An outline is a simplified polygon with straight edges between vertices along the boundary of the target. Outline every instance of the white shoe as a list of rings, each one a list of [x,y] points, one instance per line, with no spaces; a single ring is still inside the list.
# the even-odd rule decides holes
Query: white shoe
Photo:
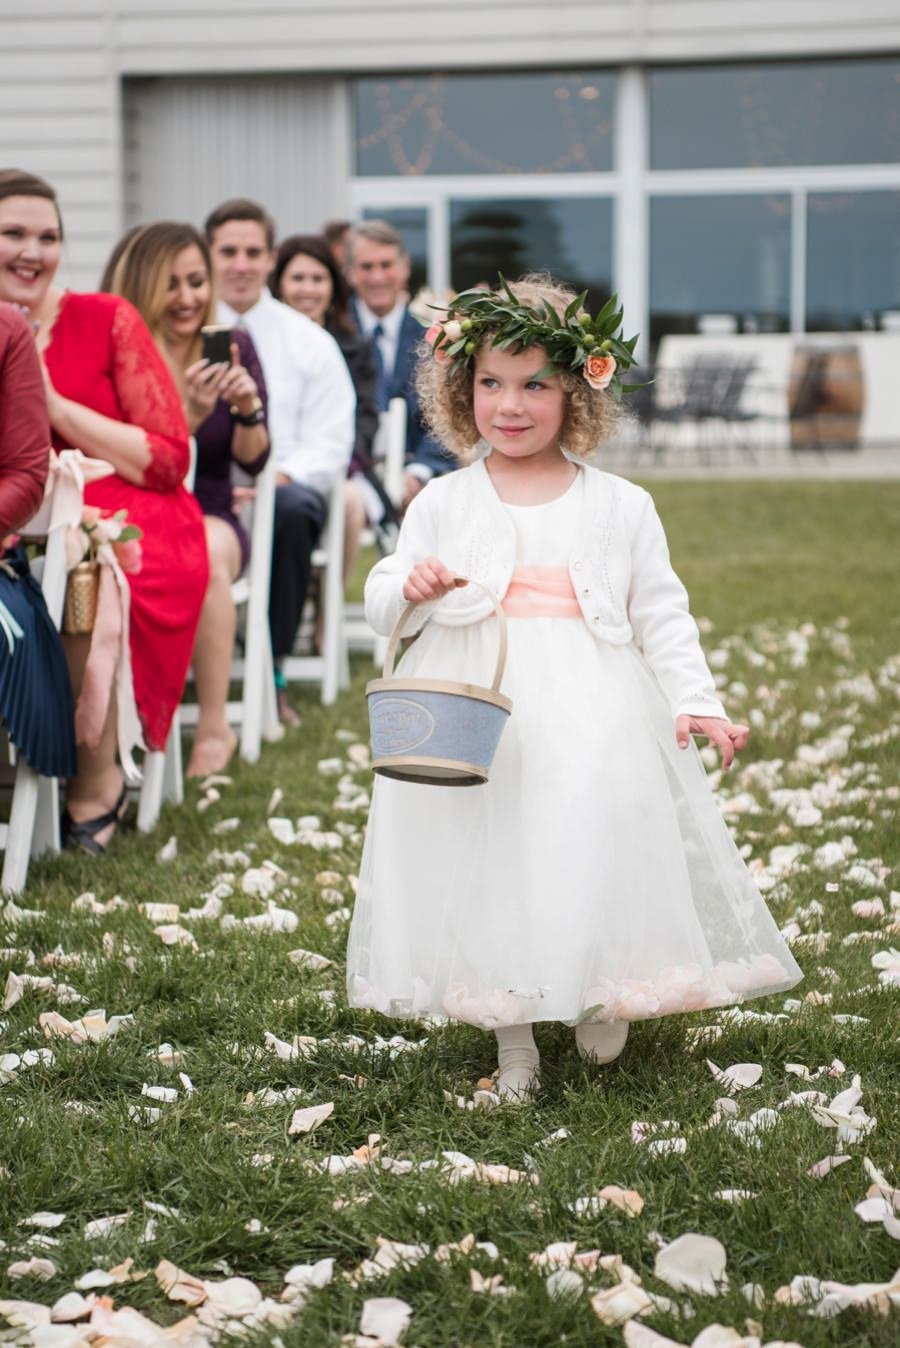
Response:
[[[617,1021],[609,1024],[593,1023],[583,1023],[576,1026],[575,1037],[578,1051],[582,1058],[596,1065],[604,1065],[612,1062],[620,1055],[625,1045],[629,1029],[629,1022]]]
[[[540,1083],[536,1063],[533,1065],[509,1066],[499,1071],[496,1077],[495,1088],[501,1099],[513,1103],[523,1104],[533,1099],[540,1090]]]

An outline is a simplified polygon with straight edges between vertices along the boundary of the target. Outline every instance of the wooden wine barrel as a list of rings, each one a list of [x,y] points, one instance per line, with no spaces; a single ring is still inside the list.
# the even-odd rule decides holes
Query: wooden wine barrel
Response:
[[[864,403],[864,388],[861,357],[857,347],[847,345],[830,347],[796,347],[792,361],[788,394],[791,449],[851,449],[857,447]]]

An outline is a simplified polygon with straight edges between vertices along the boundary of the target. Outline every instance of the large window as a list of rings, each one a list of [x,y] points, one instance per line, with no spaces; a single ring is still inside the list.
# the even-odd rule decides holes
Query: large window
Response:
[[[900,313],[900,191],[810,193],[808,197],[807,236],[807,291],[806,326],[809,331],[872,329],[883,327],[885,312]]]
[[[498,73],[397,78],[362,78],[355,82],[356,171],[359,176],[405,176],[449,174],[582,173],[609,170],[612,166],[612,124],[616,76],[599,70],[561,73]]]
[[[650,327],[653,345],[668,333],[693,333],[701,330],[703,319],[715,315],[734,331],[773,332],[789,330],[790,200],[784,195],[659,196],[651,202]]]
[[[494,284],[499,270],[510,279],[529,271],[550,270],[556,279],[567,283],[577,290],[589,289],[592,304],[600,304],[611,294],[612,208],[609,198],[566,198],[453,200],[450,205],[451,253],[451,275],[454,289],[468,288],[483,282]]]
[[[651,166],[656,169],[895,163],[900,155],[900,59],[845,59],[838,61],[763,63],[655,69],[649,73],[651,143]]]

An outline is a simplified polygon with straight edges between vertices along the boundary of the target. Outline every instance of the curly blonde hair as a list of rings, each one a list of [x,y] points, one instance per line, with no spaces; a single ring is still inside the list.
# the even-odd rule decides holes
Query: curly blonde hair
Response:
[[[483,342],[471,361],[451,377],[452,359],[435,360],[429,343],[422,341],[417,375],[417,389],[424,418],[438,439],[463,463],[471,462],[481,438],[474,419],[473,403],[475,367],[478,356],[488,343]],[[561,444],[570,455],[587,461],[596,453],[601,443],[613,434],[622,416],[621,409],[607,392],[592,388],[581,373],[563,371],[558,375],[566,400],[566,410],[561,433]],[[546,273],[527,274],[509,285],[519,303],[534,309],[546,301],[562,316],[576,293],[558,284]]]

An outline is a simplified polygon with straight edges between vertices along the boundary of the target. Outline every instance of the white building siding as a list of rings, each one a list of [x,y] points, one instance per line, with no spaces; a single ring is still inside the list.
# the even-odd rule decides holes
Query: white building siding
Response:
[[[192,103],[188,81],[156,86],[159,108],[150,112],[146,87],[134,108],[129,217],[162,211],[195,217],[222,193],[222,179],[209,180],[200,149],[176,140],[169,103],[177,104],[214,138],[220,121],[240,130],[241,177],[230,147],[215,140],[230,190],[256,190],[294,224],[309,226],[340,207],[349,141],[340,77],[361,72],[536,66],[641,64],[655,61],[822,55],[900,51],[900,7],[895,0],[766,0],[463,0],[444,6],[417,0],[269,0],[251,8],[242,0],[5,0],[0,20],[3,78],[0,82],[0,163],[30,169],[48,176],[59,192],[69,239],[64,280],[77,288],[94,285],[106,253],[125,222],[121,83],[124,76],[190,76],[199,89]],[[204,106],[196,76],[260,76],[246,106],[271,107],[281,118],[251,147],[249,122],[229,102],[223,84]],[[265,78],[275,72],[336,77],[319,85],[297,80],[291,95]],[[291,122],[301,108],[306,130]],[[268,189],[277,173],[277,192]]]
[[[279,222],[291,230],[317,231],[325,214],[346,210],[346,186],[350,172],[346,93],[342,81],[318,77],[292,78],[277,77],[223,79],[171,79],[128,82],[126,89],[126,223],[139,223],[162,217],[202,222],[209,209],[228,196],[249,196],[266,203]]]

